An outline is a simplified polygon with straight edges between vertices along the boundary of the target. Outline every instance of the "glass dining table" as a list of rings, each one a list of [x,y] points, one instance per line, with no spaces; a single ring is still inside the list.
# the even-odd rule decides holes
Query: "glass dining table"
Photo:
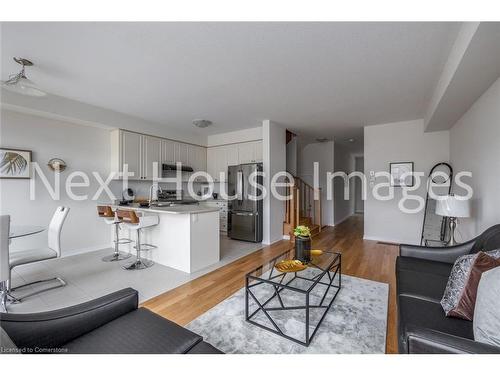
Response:
[[[12,239],[24,237],[31,235],[37,234],[43,232],[46,228],[42,226],[28,225],[15,225],[10,227],[9,238],[10,239]]]

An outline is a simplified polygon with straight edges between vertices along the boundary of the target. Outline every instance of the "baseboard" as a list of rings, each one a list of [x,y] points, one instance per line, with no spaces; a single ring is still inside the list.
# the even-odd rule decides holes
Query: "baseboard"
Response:
[[[380,237],[368,236],[364,235],[363,238],[363,240],[375,241],[378,242],[393,245],[398,245],[402,243],[408,243],[394,238],[390,238],[384,237],[385,238]]]
[[[290,235],[283,235],[283,239],[286,240],[290,240]]]
[[[262,241],[262,245],[269,246],[273,244],[283,240],[285,238],[278,238],[280,239],[276,239],[270,242],[266,242]]]
[[[102,244],[104,245],[99,245],[83,248],[64,250],[60,253],[62,257],[67,257],[95,251],[102,250],[107,248],[111,248],[114,246],[111,244]]]
[[[352,214],[352,213],[344,217],[340,220],[334,223],[334,225],[338,225],[345,221],[352,216],[356,214]]]

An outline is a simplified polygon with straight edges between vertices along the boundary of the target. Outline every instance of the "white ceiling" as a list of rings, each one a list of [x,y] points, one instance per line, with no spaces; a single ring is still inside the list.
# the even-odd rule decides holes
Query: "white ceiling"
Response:
[[[53,94],[134,116],[169,127],[193,131],[191,120],[204,117],[214,122],[214,127],[196,131],[207,135],[257,126],[264,119],[270,119],[298,133],[314,137],[336,137],[342,139],[362,136],[362,125],[422,118],[458,30],[459,23],[3,23],[1,37],[1,75],[3,80],[18,69],[11,57],[19,56],[31,59],[37,65],[28,71],[28,76],[42,88]]]

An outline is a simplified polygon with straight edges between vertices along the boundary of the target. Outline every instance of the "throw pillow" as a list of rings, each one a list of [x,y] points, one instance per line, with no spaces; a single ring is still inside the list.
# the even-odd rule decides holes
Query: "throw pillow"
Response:
[[[447,317],[450,311],[457,306],[460,296],[468,278],[469,272],[475,259],[479,254],[468,254],[460,257],[456,260],[449,277],[441,303]],[[500,249],[489,251],[486,254],[496,259],[500,259]]]
[[[473,331],[475,340],[484,343],[492,345],[500,346],[500,266],[485,272],[484,272],[479,283],[473,321]]]
[[[468,320],[473,320],[474,308],[476,301],[477,290],[482,273],[489,270],[500,266],[500,259],[496,259],[483,252],[479,252],[475,258],[471,268],[464,288],[461,293],[456,307],[449,311],[449,316],[451,316]]]

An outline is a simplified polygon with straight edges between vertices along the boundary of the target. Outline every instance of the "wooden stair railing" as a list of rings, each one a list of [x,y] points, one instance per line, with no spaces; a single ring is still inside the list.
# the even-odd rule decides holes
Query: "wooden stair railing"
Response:
[[[299,225],[305,225],[310,227],[312,236],[321,232],[321,188],[316,189],[298,177],[294,177],[294,182],[292,186],[287,187],[287,194],[290,198],[286,202],[285,216],[283,228],[284,234],[289,235],[291,240],[294,240],[293,232],[294,228]],[[315,199],[315,193],[317,193],[318,199]]]

